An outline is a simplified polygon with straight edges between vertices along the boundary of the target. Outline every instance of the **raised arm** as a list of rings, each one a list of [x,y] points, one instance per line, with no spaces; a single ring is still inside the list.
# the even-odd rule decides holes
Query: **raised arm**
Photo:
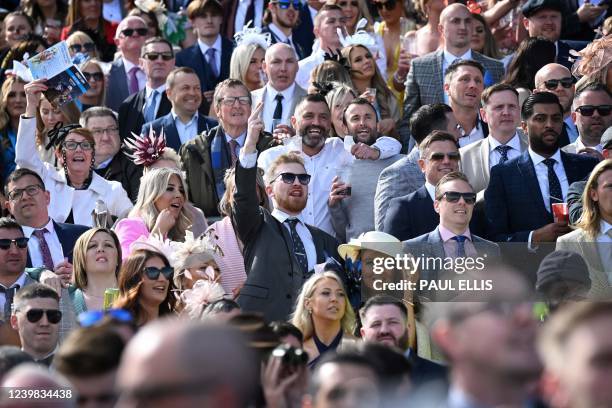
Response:
[[[15,159],[17,167],[27,168],[36,172],[44,179],[45,177],[46,168],[41,160],[36,148],[35,138],[36,130],[36,112],[43,92],[47,90],[47,86],[45,84],[45,80],[39,79],[25,85],[24,89],[26,94],[26,109],[25,114],[21,116],[17,135]]]

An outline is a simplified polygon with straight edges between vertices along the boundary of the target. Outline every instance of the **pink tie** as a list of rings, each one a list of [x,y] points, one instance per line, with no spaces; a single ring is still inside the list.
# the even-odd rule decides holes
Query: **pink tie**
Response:
[[[39,230],[35,230],[33,234],[38,238],[39,244],[43,260],[43,266],[50,271],[54,271],[54,265],[51,254],[50,249],[46,240],[45,239],[44,234],[49,231],[45,228]]]
[[[235,140],[230,140],[229,143],[230,147],[230,151],[232,163],[232,166],[235,165],[235,164],[237,160],[237,156],[236,151],[238,144]]]
[[[129,89],[130,95],[139,92],[139,85],[138,80],[136,75],[139,70],[140,72],[140,68],[136,66],[135,66],[130,69],[129,74]]]

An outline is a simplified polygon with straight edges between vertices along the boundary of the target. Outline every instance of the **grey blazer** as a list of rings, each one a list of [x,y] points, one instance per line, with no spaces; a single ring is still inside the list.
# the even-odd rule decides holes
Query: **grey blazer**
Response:
[[[124,100],[129,96],[129,90],[127,76],[122,58],[119,58],[111,64],[111,68],[107,82],[106,97],[106,106],[116,112],[118,112],[119,107]]]
[[[307,95],[307,92],[296,83],[295,82],[295,86],[290,107],[290,111],[289,118],[293,115],[297,104],[303,98]],[[252,99],[253,101],[252,106],[255,107],[261,100],[265,101],[265,97],[267,89],[267,87],[265,86],[261,88],[251,92]],[[272,125],[271,123],[264,123],[265,127],[264,130],[269,131]]]

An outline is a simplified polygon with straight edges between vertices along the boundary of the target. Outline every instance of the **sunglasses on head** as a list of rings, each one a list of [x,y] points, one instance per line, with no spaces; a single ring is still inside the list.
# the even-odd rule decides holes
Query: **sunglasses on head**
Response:
[[[151,280],[157,280],[161,273],[168,281],[172,278],[174,273],[174,269],[172,267],[168,266],[163,268],[149,267],[145,267],[144,272],[146,277]]]
[[[295,181],[296,177],[301,185],[308,185],[311,179],[311,175],[307,174],[300,174],[290,173],[286,172],[288,173],[282,173],[280,174],[271,181],[273,182],[275,181],[280,177],[283,182],[287,184],[293,184]]]
[[[453,203],[457,203],[460,199],[462,196],[466,204],[474,204],[476,200],[476,193],[470,192],[472,193],[465,193],[455,192],[449,191],[451,192],[446,192],[439,198],[445,198],[447,202]]]
[[[282,9],[287,9],[292,5],[295,10],[299,10],[300,4],[300,2],[298,1],[288,2],[290,1],[280,1],[278,2],[277,3],[279,8]]]
[[[90,327],[95,325],[102,321],[108,315],[112,320],[123,323],[129,323],[133,321],[133,317],[129,311],[122,309],[108,309],[106,310],[98,310],[83,312],[79,314],[78,319],[79,325],[82,327]]]
[[[14,243],[18,248],[23,249],[27,248],[28,243],[29,239],[25,237],[21,237],[23,238],[9,239],[0,239],[0,249],[4,250],[8,250],[11,246]]]
[[[93,43],[87,43],[83,44],[74,44],[69,47],[72,52],[74,53],[87,52],[87,53],[95,51],[95,44]]]
[[[152,52],[144,55],[144,59],[145,58],[151,61],[155,61],[159,59],[161,57],[163,61],[168,61],[173,59],[174,55],[171,53],[160,53]]]
[[[461,158],[459,152],[452,152],[446,153],[434,152],[436,153],[432,153],[430,157],[430,161],[440,161],[444,160],[445,157],[452,161],[457,161]]]
[[[612,105],[606,104],[608,105],[585,105],[577,107],[576,110],[585,116],[592,116],[596,109],[600,116],[608,116],[612,111]]]
[[[397,3],[397,0],[388,0],[388,1],[384,3],[380,2],[375,2],[376,7],[378,10],[382,10],[382,8],[386,8],[387,11],[390,11],[394,9]]]
[[[549,90],[553,90],[557,89],[558,85],[560,84],[566,89],[571,87],[574,83],[574,79],[572,77],[568,77],[566,78],[558,79],[554,79],[548,80],[544,82],[545,87]]]
[[[31,323],[35,323],[41,320],[42,316],[46,313],[47,319],[49,323],[54,324],[58,324],[62,318],[62,314],[60,310],[54,309],[29,309],[26,313],[27,320]]]
[[[143,36],[147,35],[149,29],[145,28],[137,28],[135,29],[129,28],[122,30],[121,33],[124,37],[132,37],[135,32],[138,36]]]
[[[104,77],[103,73],[99,72],[90,73],[88,72],[83,72],[83,74],[85,78],[87,81],[91,81],[91,79],[95,80],[97,82],[101,82],[104,78]]]

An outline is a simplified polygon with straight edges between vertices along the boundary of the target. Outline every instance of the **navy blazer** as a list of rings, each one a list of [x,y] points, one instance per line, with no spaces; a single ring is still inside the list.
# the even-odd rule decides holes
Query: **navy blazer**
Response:
[[[292,37],[295,43],[300,45],[306,57],[311,55],[313,45],[315,38],[313,21],[307,4],[302,4],[299,13],[300,25],[293,29],[293,33]]]
[[[144,124],[142,128],[141,134],[148,134],[151,125],[157,135],[163,127],[167,146],[178,152],[182,144],[175,123],[172,113],[168,113],[168,114],[151,122]],[[198,116],[198,126],[197,133],[207,132],[218,125],[218,121],[200,114]]]
[[[491,175],[489,184],[484,194],[488,231],[488,236],[497,242],[527,242],[530,232],[553,222],[553,216],[545,207],[536,174],[534,165],[527,150],[522,155],[506,162],[495,166],[491,170]],[[571,154],[560,151],[562,163],[570,185],[587,177],[598,162],[596,159],[583,155]]]
[[[122,102],[130,95],[129,90],[128,78],[125,70],[125,66],[121,57],[111,64],[111,68],[106,86],[106,94],[105,105],[114,111],[117,112]]]
[[[176,58],[176,66],[180,67],[184,66],[192,68],[197,74],[199,78],[202,91],[214,90],[216,85],[229,77],[230,62],[234,44],[229,40],[222,36],[221,39],[221,67],[219,76],[215,78],[205,58],[200,49],[198,41],[192,46],[177,53]]]
[[[300,60],[306,58],[311,54],[305,54],[304,50],[300,43],[295,39],[295,34],[292,33],[292,42],[297,55],[297,59]],[[282,42],[275,34],[272,30],[270,30],[268,25],[264,25],[262,29],[262,33],[269,33],[271,40],[271,44]]]
[[[394,236],[401,241],[403,241],[414,238],[431,231],[439,224],[439,214],[434,211],[434,204],[425,186],[424,185],[417,190],[407,195],[395,198],[390,201],[385,218],[383,231]]]
[[[130,96],[120,105],[118,113],[119,130],[121,139],[122,140],[128,137],[132,137],[131,133],[139,134],[144,123],[144,116],[143,111],[146,101],[146,88]],[[162,92],[161,99],[156,115],[156,119],[168,114],[172,108],[171,104],[166,95],[166,92]]]
[[[89,227],[83,225],[63,223],[60,223],[53,221],[54,229],[60,242],[64,256],[71,264],[73,260],[73,252],[76,241],[83,233],[89,230]],[[32,267],[30,255],[28,250],[26,267]]]

